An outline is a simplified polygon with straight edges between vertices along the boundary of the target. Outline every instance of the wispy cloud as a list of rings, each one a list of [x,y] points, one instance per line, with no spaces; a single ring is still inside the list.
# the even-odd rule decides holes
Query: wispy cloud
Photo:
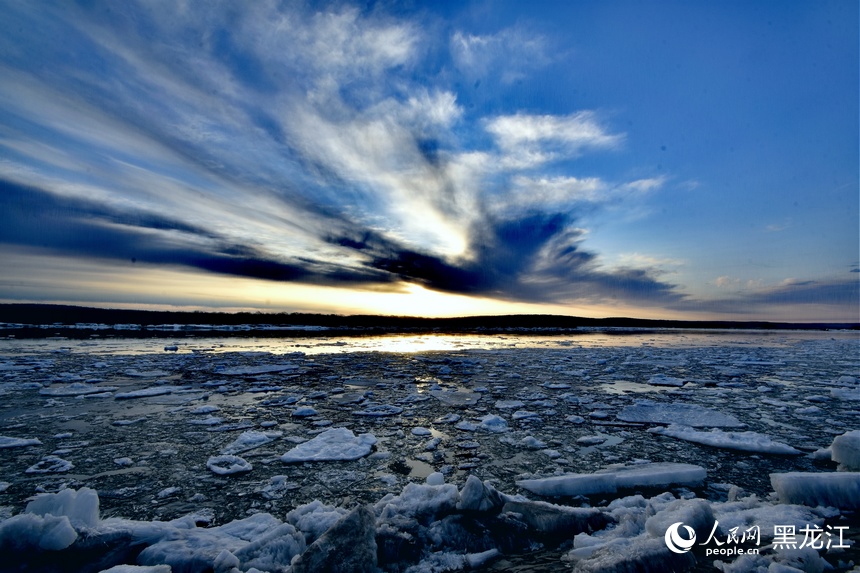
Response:
[[[595,113],[590,111],[582,111],[566,116],[536,115],[520,114],[490,118],[486,123],[486,129],[494,138],[496,143],[503,153],[501,160],[503,165],[510,168],[521,169],[536,167],[551,161],[577,157],[587,150],[615,148],[623,141],[624,135],[608,133],[598,121]]]
[[[451,35],[450,48],[454,64],[471,82],[478,84],[488,81],[509,84],[524,79],[537,68],[544,66],[552,61],[548,39],[521,28],[509,28],[494,34],[480,35],[457,31]]]

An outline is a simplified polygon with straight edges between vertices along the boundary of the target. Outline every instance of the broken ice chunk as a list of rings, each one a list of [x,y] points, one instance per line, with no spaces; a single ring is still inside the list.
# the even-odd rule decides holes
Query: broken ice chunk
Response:
[[[291,414],[292,417],[309,417],[317,415],[319,413],[315,409],[309,406],[303,406],[294,410]]]
[[[446,391],[434,390],[430,392],[433,397],[448,405],[458,407],[467,407],[476,405],[481,398],[481,394],[476,392],[452,391],[454,392]]]
[[[283,455],[280,460],[287,463],[300,462],[350,460],[358,459],[369,454],[373,446],[377,441],[376,437],[371,434],[367,433],[356,436],[349,429],[340,427],[328,429],[310,440],[298,445]]]
[[[252,471],[252,465],[241,457],[233,455],[220,455],[210,457],[207,461],[207,468],[219,475],[228,475]]]
[[[524,402],[517,400],[500,400],[495,403],[495,408],[502,410],[512,410],[524,406]]]
[[[222,454],[236,454],[256,448],[272,441],[282,436],[282,432],[278,431],[261,432],[259,431],[245,431],[231,443],[224,447],[221,451]]]
[[[71,470],[74,466],[71,462],[54,455],[48,455],[38,462],[25,470],[25,473],[59,473]]]
[[[507,422],[502,418],[496,415],[488,414],[480,418],[481,421],[478,427],[479,430],[495,433],[500,433],[508,430]]]
[[[834,438],[831,447],[831,459],[839,464],[839,470],[855,471],[860,470],[860,430],[853,430]]]
[[[391,416],[399,414],[403,411],[403,408],[394,405],[378,404],[373,404],[365,407],[364,410],[352,411],[353,415],[373,417],[378,417]]]
[[[800,504],[815,507],[820,505],[836,507],[842,509],[860,509],[860,473],[854,472],[809,473],[805,472],[770,473],[771,484],[778,495],[781,503]]]

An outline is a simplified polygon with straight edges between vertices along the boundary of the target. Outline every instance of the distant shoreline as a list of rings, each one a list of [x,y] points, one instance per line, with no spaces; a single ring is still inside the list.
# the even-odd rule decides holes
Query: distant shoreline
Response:
[[[89,338],[94,336],[157,337],[182,335],[193,337],[257,336],[268,337],[362,336],[384,334],[572,334],[598,330],[612,334],[639,333],[650,330],[680,329],[691,330],[860,330],[860,323],[801,323],[754,321],[692,321],[645,319],[614,317],[601,319],[555,315],[517,315],[434,318],[395,316],[314,314],[306,313],[233,313],[110,309],[48,304],[0,304],[0,336],[12,336],[18,338],[46,338],[60,335],[71,338]]]

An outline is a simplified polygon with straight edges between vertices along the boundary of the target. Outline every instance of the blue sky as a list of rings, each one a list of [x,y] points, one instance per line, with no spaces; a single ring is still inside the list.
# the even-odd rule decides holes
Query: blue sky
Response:
[[[741,320],[858,321],[860,246],[858,192],[858,4],[852,1],[470,2],[253,2],[123,2],[39,3],[2,1],[0,45],[0,299],[148,308],[163,307],[431,315],[529,313]]]

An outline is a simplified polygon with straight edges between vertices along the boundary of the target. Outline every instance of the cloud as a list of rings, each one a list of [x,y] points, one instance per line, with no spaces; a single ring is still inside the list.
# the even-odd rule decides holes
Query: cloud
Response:
[[[417,23],[341,6],[315,10],[301,4],[258,2],[240,10],[230,5],[161,9],[128,1],[108,16],[104,5],[61,4],[38,8],[19,3],[0,27],[1,82],[5,160],[0,163],[3,190],[0,238],[6,248],[36,248],[72,257],[194,269],[226,275],[312,284],[397,288],[408,282],[439,291],[527,301],[618,300],[678,301],[685,298],[650,264],[605,270],[585,244],[582,215],[597,205],[661,188],[664,178],[611,183],[599,177],[537,170],[591,152],[619,149],[624,140],[589,109],[561,115],[498,112],[486,118],[464,109],[443,70],[422,57],[432,48]],[[478,80],[494,74],[502,84],[516,81],[530,66],[549,63],[547,40],[512,29],[488,37],[454,33],[449,47],[459,72]],[[55,42],[35,41],[25,30],[40,29]]]
[[[750,302],[763,304],[822,305],[834,305],[853,310],[853,316],[849,315],[844,316],[846,321],[858,320],[857,311],[860,301],[860,281],[855,280],[807,280],[803,281],[789,280],[777,286],[764,289],[749,296]]]
[[[61,197],[39,190],[0,181],[0,244],[42,249],[48,252],[99,259],[132,261],[144,264],[182,266],[223,274],[279,281],[296,281],[323,284],[387,283],[392,281],[385,274],[364,268],[351,268],[341,264],[307,258],[281,259],[251,245],[235,244],[214,232],[193,226],[161,214],[132,211],[126,212],[84,200]]]
[[[503,153],[502,162],[506,167],[516,169],[532,168],[551,161],[576,157],[582,154],[585,150],[615,148],[623,141],[624,135],[609,134],[598,121],[594,112],[588,111],[581,111],[565,116],[518,114],[494,117],[486,121],[485,128],[494,138],[497,145]]]
[[[511,84],[525,78],[537,68],[543,67],[551,62],[549,42],[544,36],[532,34],[521,28],[507,28],[495,34],[478,35],[457,31],[452,34],[450,42],[450,50],[454,64],[459,71],[472,82],[478,85],[489,80],[493,84],[496,80],[503,85]]]
[[[718,277],[714,280],[714,284],[719,288],[737,288],[741,283],[741,279],[723,275],[725,276]]]
[[[538,208],[548,211],[566,211],[583,207],[584,205],[623,201],[628,200],[631,195],[643,194],[658,189],[664,185],[665,178],[642,179],[618,184],[612,184],[597,177],[582,178],[567,176],[530,176],[518,174],[511,178],[511,189],[505,198],[498,198],[496,205],[498,210],[520,210],[526,208]]]
[[[827,316],[826,320],[834,322],[857,322],[860,311],[860,280],[832,278],[815,280],[787,278],[777,284],[766,285],[762,279],[743,281],[738,278],[723,276],[714,281],[717,287],[734,289],[730,296],[706,300],[689,297],[670,305],[680,310],[697,311],[707,310],[716,313],[741,315],[747,317],[765,317],[770,315],[776,320],[824,320],[821,316]]]

